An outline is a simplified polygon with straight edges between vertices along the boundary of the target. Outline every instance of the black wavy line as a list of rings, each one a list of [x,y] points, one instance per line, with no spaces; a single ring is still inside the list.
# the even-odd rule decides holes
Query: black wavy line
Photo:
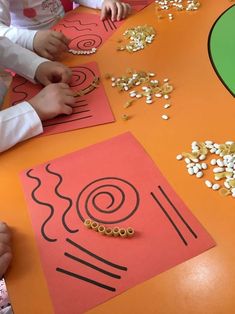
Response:
[[[23,101],[27,98],[28,94],[26,92],[22,91],[17,91],[16,89],[21,86],[27,84],[28,81],[26,80],[28,79],[22,78],[24,81],[16,86],[12,89],[14,93],[19,94],[23,94],[24,96],[24,97],[12,103],[12,106],[19,102]]]
[[[118,265],[107,260],[95,254],[83,247],[77,243],[68,238],[66,238],[66,241],[77,248],[89,255],[106,264],[115,268],[125,271],[127,271],[127,267]]]
[[[67,208],[63,214],[62,218],[62,222],[64,227],[67,231],[71,233],[75,233],[79,231],[79,229],[77,229],[73,230],[69,228],[65,220],[67,214],[71,208],[73,203],[72,201],[73,200],[68,197],[61,194],[58,190],[58,189],[61,184],[63,180],[62,176],[60,174],[53,171],[49,169],[50,164],[47,164],[45,168],[47,172],[59,178],[59,181],[55,187],[55,194],[60,198],[65,200],[69,203]]]
[[[84,119],[94,117],[91,115],[89,116],[87,116],[71,120],[67,120],[63,122],[56,122],[52,124],[44,125],[43,124],[44,129],[45,127],[49,127],[55,125],[66,123],[72,122],[75,121]]]
[[[88,28],[84,29],[80,29],[75,26],[68,26],[62,23],[60,23],[59,26],[62,26],[68,29],[74,28],[75,29],[78,31],[91,31],[93,30]]]
[[[114,292],[116,291],[116,289],[112,287],[101,283],[91,279],[77,274],[66,270],[58,267],[57,266],[56,271],[63,273],[67,275],[87,282],[100,287],[107,290]]]
[[[78,22],[80,25],[85,26],[90,26],[91,25],[98,26],[98,24],[96,23],[90,23],[84,24],[86,23],[81,23],[81,21],[79,20],[70,20],[66,18],[64,18],[63,21],[68,22],[75,23],[73,22]],[[59,23],[58,25],[60,25]]]
[[[54,214],[54,208],[51,204],[44,202],[40,201],[36,196],[35,193],[41,185],[41,181],[39,178],[32,175],[31,174],[31,173],[33,169],[30,169],[26,174],[29,178],[34,179],[36,180],[38,184],[33,190],[31,194],[33,200],[37,203],[41,205],[46,206],[50,208],[50,214],[46,220],[44,222],[41,227],[41,233],[45,240],[49,241],[50,242],[54,242],[58,240],[54,238],[55,239],[49,238],[46,234],[45,229],[47,222],[51,219]]]
[[[74,260],[80,263],[96,270],[102,273],[107,275],[108,276],[118,279],[122,278],[121,277],[121,276],[110,272],[105,270],[90,263],[84,260],[77,257],[66,252],[65,251],[64,255],[69,258]]]

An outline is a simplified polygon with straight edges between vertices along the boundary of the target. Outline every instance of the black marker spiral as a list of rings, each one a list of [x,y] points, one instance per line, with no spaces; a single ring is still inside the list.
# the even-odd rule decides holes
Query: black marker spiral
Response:
[[[85,186],[79,194],[76,203],[76,208],[79,216],[82,221],[89,217],[91,219],[104,224],[115,224],[124,221],[128,219],[135,213],[139,206],[140,199],[139,194],[136,188],[129,182],[121,178],[115,177],[105,177],[93,181]]]
[[[70,43],[70,47],[71,49],[80,50],[90,50],[93,48],[98,48],[102,43],[102,37],[96,34],[83,34],[85,35],[81,35],[74,38],[72,40]]]
[[[96,88],[92,86],[96,77],[96,75],[90,68],[86,67],[80,67],[76,68],[72,68],[72,78],[69,86],[73,88],[76,87],[76,90],[84,91],[84,94],[86,94],[90,92]],[[85,91],[89,88],[89,92]]]

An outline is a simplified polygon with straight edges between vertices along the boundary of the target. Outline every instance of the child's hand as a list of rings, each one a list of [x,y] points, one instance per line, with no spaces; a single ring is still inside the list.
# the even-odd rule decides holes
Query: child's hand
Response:
[[[10,231],[8,227],[5,223],[1,222],[0,223],[0,278],[2,278],[2,277],[6,271],[11,261],[12,257],[10,242],[11,242],[11,238]]]
[[[75,104],[75,100],[74,93],[67,84],[63,83],[58,83],[56,84],[52,84],[47,86],[39,93],[29,101],[31,105],[35,110],[42,121],[54,118],[58,115],[63,114],[68,115],[72,114],[72,108]]]
[[[118,0],[104,0],[102,5],[101,12],[101,20],[103,20],[110,15],[112,21],[119,21],[122,19],[126,18],[131,11],[131,8],[129,4],[121,2]]]
[[[34,38],[33,45],[34,51],[39,55],[50,60],[54,60],[58,58],[61,54],[62,53],[68,51],[68,46],[70,41],[65,35],[60,32],[49,30],[41,30],[36,33],[36,34]]]
[[[44,62],[39,65],[36,71],[35,76],[35,80],[46,86],[52,83],[69,83],[69,82],[71,78],[72,74],[71,70],[62,64],[61,63],[48,61],[49,62]]]

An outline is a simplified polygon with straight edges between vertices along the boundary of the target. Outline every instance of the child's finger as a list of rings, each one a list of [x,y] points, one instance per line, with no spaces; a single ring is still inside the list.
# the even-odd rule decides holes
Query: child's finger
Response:
[[[111,6],[111,20],[114,21],[116,20],[117,14],[117,9],[118,11],[116,4],[118,3],[112,3]]]
[[[5,273],[11,261],[12,257],[12,253],[11,252],[7,252],[1,256],[0,257],[0,278],[2,278],[2,277]]]
[[[117,10],[117,19],[119,22],[122,18],[123,14],[123,6],[120,2],[116,2]]]
[[[57,38],[53,37],[51,37],[49,41],[49,43],[57,48],[58,50],[63,51],[68,51],[68,47],[65,43],[61,41]]]
[[[74,96],[68,96],[67,94],[65,101],[66,105],[69,105],[71,107],[75,105],[75,100]]]
[[[64,83],[69,83],[70,80],[72,75],[71,71],[67,70],[66,70],[62,72],[61,75],[61,82]]]
[[[50,60],[54,61],[55,60],[54,56],[50,54],[50,52],[46,49],[45,49],[41,51],[41,56]]]
[[[9,228],[6,223],[2,222],[0,222],[0,233],[4,232],[2,233],[9,232]]]
[[[64,105],[62,109],[62,113],[61,111],[62,114],[71,115],[73,111],[72,107],[68,105]]]
[[[122,4],[123,8],[123,12],[122,17],[123,19],[126,18],[131,11],[131,8],[129,4],[123,3]]]
[[[100,19],[103,20],[105,19],[108,13],[108,8],[104,6],[105,7],[102,7]]]
[[[52,37],[56,38],[61,41],[65,43],[64,44],[68,46],[71,40],[64,35],[64,34],[60,32],[52,31]]]

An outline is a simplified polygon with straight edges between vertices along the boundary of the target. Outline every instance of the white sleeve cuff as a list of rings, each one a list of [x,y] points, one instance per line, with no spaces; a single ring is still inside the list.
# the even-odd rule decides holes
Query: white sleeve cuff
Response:
[[[35,136],[43,132],[42,123],[36,112],[31,105],[27,102],[23,102],[21,103],[6,109],[0,112],[0,153],[8,149],[13,146],[19,142]]]
[[[34,37],[37,32],[36,30],[30,30],[13,27],[9,27],[1,24],[0,27],[0,36],[6,37],[12,41],[12,42],[30,50],[33,51],[33,43]]]

